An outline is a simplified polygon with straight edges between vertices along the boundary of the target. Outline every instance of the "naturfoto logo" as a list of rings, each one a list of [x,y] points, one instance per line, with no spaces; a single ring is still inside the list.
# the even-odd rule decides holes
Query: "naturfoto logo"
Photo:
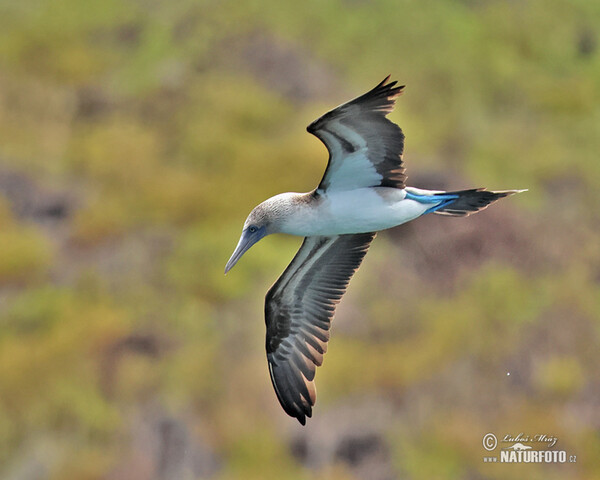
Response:
[[[576,463],[576,455],[567,455],[566,451],[553,449],[558,440],[556,436],[552,435],[542,434],[529,435],[522,433],[515,435],[507,434],[502,437],[498,454],[494,456],[484,456],[482,461],[489,463]],[[488,433],[483,436],[483,448],[489,452],[494,452],[497,448],[499,443],[496,435],[492,433]]]

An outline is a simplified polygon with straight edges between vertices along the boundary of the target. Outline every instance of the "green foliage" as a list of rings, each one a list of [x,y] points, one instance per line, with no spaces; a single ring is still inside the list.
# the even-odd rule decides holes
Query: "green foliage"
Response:
[[[599,376],[600,332],[598,210],[600,131],[600,59],[597,34],[600,12],[594,2],[557,0],[520,2],[308,1],[300,10],[278,1],[224,2],[188,0],[173,2],[37,0],[0,3],[0,365],[0,477],[17,470],[40,449],[50,479],[106,478],[131,461],[154,454],[133,442],[135,421],[156,405],[168,411],[222,461],[214,478],[354,478],[354,466],[337,460],[306,471],[289,447],[294,431],[273,396],[264,359],[263,296],[296,251],[300,240],[271,236],[253,248],[227,277],[222,274],[249,209],[272,194],[314,189],[326,164],[327,151],[303,128],[328,108],[366,89],[389,73],[408,86],[392,117],[405,131],[408,174],[450,171],[449,178],[492,188],[530,188],[529,193],[507,201],[503,221],[526,247],[531,265],[512,260],[512,251],[488,260],[438,284],[417,268],[395,272],[392,280],[385,268],[394,246],[380,237],[366,261],[382,266],[352,283],[360,300],[339,313],[351,320],[334,327],[324,368],[318,370],[319,400],[314,415],[321,417],[356,398],[372,395],[394,405],[396,418],[383,431],[398,473],[411,478],[594,478],[598,471],[598,442],[588,417]],[[481,434],[492,429],[554,433],[582,460],[577,469],[515,468],[509,471],[482,466]],[[64,212],[45,214],[52,193],[65,190]],[[326,442],[328,435],[315,428],[310,437]],[[33,185],[13,184],[11,173]],[[326,431],[340,431],[334,420]]]
[[[477,274],[461,293],[450,299],[422,298],[417,328],[401,341],[380,342],[374,350],[370,339],[338,338],[327,356],[327,368],[320,372],[320,381],[327,385],[327,390],[338,394],[361,390],[367,381],[368,386],[405,386],[426,380],[448,365],[463,358],[471,358],[480,364],[497,365],[505,355],[519,345],[519,339],[525,327],[536,319],[548,301],[527,281],[513,271],[490,269]]]
[[[52,261],[52,249],[47,239],[34,228],[25,226],[16,225],[0,232],[0,250],[2,254],[0,258],[0,284],[23,284],[37,281],[43,278],[47,273]]]
[[[536,377],[539,388],[551,394],[567,398],[576,394],[583,386],[585,382],[585,378],[581,366],[576,359],[571,357],[562,358],[552,358],[548,360],[539,367]]]
[[[411,478],[420,479],[457,479],[464,478],[465,471],[464,467],[465,463],[465,459],[451,445],[448,438],[441,439],[435,437],[429,436],[424,439],[407,439],[398,443],[398,448],[401,452],[403,468]]]
[[[275,479],[280,478],[282,472],[286,472],[286,477],[292,479],[303,477],[291,458],[289,453],[274,432],[264,428],[264,430],[253,431],[251,435],[239,435],[232,447],[231,456],[232,460],[229,467],[223,476],[224,479],[231,478],[264,479]]]

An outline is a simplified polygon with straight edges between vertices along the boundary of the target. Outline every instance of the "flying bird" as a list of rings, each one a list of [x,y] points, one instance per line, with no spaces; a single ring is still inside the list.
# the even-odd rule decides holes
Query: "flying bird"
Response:
[[[481,210],[497,200],[523,190],[489,191],[482,188],[448,192],[418,189],[406,186],[406,177],[403,159],[404,135],[400,128],[386,117],[393,109],[396,98],[403,93],[404,86],[398,86],[389,76],[370,91],[330,111],[309,125],[307,131],[323,141],[329,153],[328,165],[318,187],[309,193],[283,193],[268,199],[253,209],[245,221],[240,240],[225,267],[226,274],[250,247],[269,234],[283,233],[305,237],[301,247],[289,265],[267,293],[265,301],[266,347],[269,372],[275,392],[285,412],[304,425],[316,401],[315,371],[322,363],[327,346],[332,318],[353,274],[359,267],[377,231],[397,226],[429,213],[454,216],[466,216]]]

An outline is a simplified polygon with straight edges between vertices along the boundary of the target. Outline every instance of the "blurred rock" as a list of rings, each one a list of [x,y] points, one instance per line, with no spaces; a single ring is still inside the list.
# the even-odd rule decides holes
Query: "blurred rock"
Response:
[[[78,89],[76,93],[76,118],[79,120],[94,120],[103,115],[109,113],[115,109],[115,104],[114,100],[110,98],[105,90],[96,86],[87,85]]]
[[[593,29],[589,28],[583,28],[578,32],[577,45],[577,50],[581,57],[590,57],[596,52],[597,48],[597,37],[596,33]]]
[[[116,379],[119,372],[119,367],[123,359],[127,355],[138,355],[145,356],[151,360],[158,361],[168,351],[173,347],[173,341],[163,335],[146,332],[135,332],[118,339],[106,347],[102,354],[102,360],[100,370],[100,385],[105,395],[112,397],[114,391]]]
[[[321,98],[325,98],[336,90],[338,86],[333,69],[310,55],[308,50],[265,32],[256,31],[243,36],[232,37],[225,41],[220,50],[228,52],[217,59],[217,63],[224,63],[226,67],[247,71],[266,87],[295,102],[313,102]]]
[[[75,208],[76,201],[72,192],[59,191],[51,189],[40,184],[26,174],[8,169],[0,166],[0,193],[6,196],[10,203],[14,215],[20,219],[31,220],[38,223],[51,224],[63,221],[68,218]]]
[[[64,456],[64,449],[62,445],[54,439],[44,435],[40,435],[35,439],[25,443],[21,448],[20,453],[14,457],[8,465],[0,465],[0,470],[3,480],[45,480],[49,478],[53,469]]]
[[[185,480],[213,478],[219,471],[221,462],[212,449],[204,440],[190,431],[189,425],[197,425],[198,419],[184,414],[173,416],[164,411],[162,407],[154,405],[143,408],[132,423],[130,447],[121,462],[107,478],[109,480]]]
[[[342,463],[358,478],[368,478],[374,480],[387,480],[396,478],[392,462],[390,448],[386,440],[387,429],[392,418],[392,408],[378,399],[368,398],[345,403],[340,403],[328,411],[321,411],[318,417],[312,418],[308,426],[291,439],[290,449],[298,461],[312,469],[319,469],[331,464]]]

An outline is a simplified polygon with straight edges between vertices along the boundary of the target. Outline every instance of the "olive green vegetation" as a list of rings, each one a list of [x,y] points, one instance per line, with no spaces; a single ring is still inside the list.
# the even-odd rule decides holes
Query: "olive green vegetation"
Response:
[[[359,1],[304,2],[301,8],[283,1],[33,1],[0,3],[0,477],[11,479],[366,478],[363,469],[375,462],[369,478],[505,478],[600,479],[600,199],[600,38],[600,4],[586,0]],[[318,374],[319,399],[312,419],[304,430],[281,411],[270,385],[264,355],[263,296],[295,252],[299,239],[271,236],[252,249],[228,276],[222,274],[246,214],[255,204],[281,191],[307,191],[316,185],[325,166],[326,150],[303,129],[327,109],[373,86],[389,73],[408,87],[391,117],[405,129],[408,173],[422,187],[438,187],[426,179],[451,187],[530,188],[469,219],[422,218],[418,225],[379,235],[338,312],[325,364]],[[576,465],[484,465],[483,434],[555,434],[558,448],[577,455]],[[373,429],[382,449],[337,454],[336,440],[361,435],[361,417]],[[308,443],[306,454],[297,453],[302,440]]]

